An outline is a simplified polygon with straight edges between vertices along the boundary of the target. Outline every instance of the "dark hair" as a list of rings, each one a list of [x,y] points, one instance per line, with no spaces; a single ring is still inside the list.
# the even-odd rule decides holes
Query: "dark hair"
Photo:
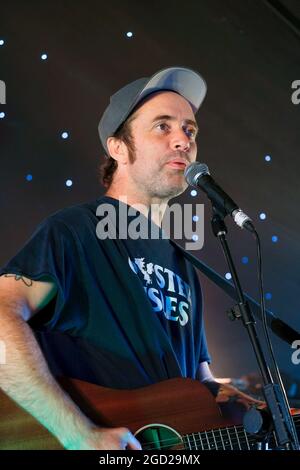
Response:
[[[135,114],[131,114],[127,119],[115,133],[113,137],[119,139],[125,143],[128,149],[129,153],[129,160],[132,164],[135,159],[135,149],[131,126],[132,121],[135,119]],[[107,189],[109,188],[112,183],[114,174],[118,166],[118,163],[113,157],[105,155],[105,161],[99,167],[99,175],[101,184]]]

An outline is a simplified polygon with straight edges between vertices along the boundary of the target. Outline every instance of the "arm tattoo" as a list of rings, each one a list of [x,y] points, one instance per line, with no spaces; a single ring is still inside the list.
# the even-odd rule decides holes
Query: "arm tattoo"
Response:
[[[22,280],[21,281],[28,287],[29,287],[33,285],[33,281],[30,279],[26,279],[20,275],[14,274],[4,274],[4,277],[14,277],[16,281]]]

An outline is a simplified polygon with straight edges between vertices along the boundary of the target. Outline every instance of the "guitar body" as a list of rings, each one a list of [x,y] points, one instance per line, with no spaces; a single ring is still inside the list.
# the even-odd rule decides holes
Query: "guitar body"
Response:
[[[181,449],[204,450],[252,450],[257,448],[256,438],[246,433],[243,426],[234,424],[222,416],[214,398],[205,386],[198,381],[184,378],[176,378],[134,390],[118,390],[106,388],[75,379],[64,379],[59,382],[88,417],[98,425],[106,427],[115,427],[124,426],[129,428],[135,435],[142,445],[143,450],[160,449],[168,450]],[[59,442],[31,416],[19,407],[4,394],[0,392],[0,449],[20,450],[61,449]],[[300,415],[295,413],[294,420],[298,433],[300,425]],[[269,435],[267,442],[274,448],[275,444],[273,436]],[[221,409],[226,411],[226,405]]]
[[[61,383],[81,409],[96,423],[102,426],[109,427],[127,426],[142,443],[144,449],[148,448],[147,441],[153,443],[152,447],[160,448],[159,440],[165,441],[170,439],[171,448],[182,447],[180,435],[218,427],[223,427],[229,424],[221,415],[220,411],[209,391],[199,382],[191,379],[177,378],[134,390],[118,390],[106,388],[75,379],[64,379]],[[61,445],[46,429],[5,395],[0,391],[0,411],[1,415],[0,432],[0,449],[61,449]]]

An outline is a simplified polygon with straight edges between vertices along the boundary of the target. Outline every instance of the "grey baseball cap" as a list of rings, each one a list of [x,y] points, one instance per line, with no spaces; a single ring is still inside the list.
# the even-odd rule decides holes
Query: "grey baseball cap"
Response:
[[[144,98],[153,93],[164,90],[174,91],[184,97],[191,105],[195,114],[197,112],[205,97],[207,89],[206,83],[200,74],[188,68],[182,67],[170,67],[159,71],[152,76],[138,79],[126,85],[110,97],[110,102],[103,114],[99,123],[98,129],[101,142],[108,156],[109,154],[107,147],[107,139],[115,134],[115,133],[134,109]]]

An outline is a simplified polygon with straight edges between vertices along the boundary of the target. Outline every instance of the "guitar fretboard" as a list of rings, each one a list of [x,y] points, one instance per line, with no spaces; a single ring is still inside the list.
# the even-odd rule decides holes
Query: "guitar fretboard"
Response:
[[[247,434],[243,426],[233,426],[211,430],[188,434],[182,436],[185,449],[194,450],[255,450],[257,447],[257,440],[255,436]],[[293,417],[297,432],[299,436],[300,424],[300,417],[297,416]]]

